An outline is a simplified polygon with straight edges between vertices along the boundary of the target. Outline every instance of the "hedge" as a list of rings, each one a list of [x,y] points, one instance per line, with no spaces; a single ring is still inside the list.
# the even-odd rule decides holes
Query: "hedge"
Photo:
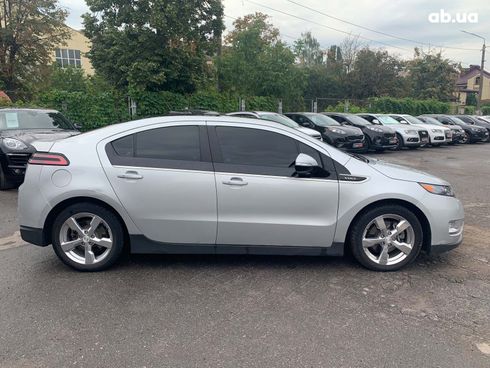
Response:
[[[83,125],[83,131],[131,119],[128,112],[128,96],[112,91],[94,92],[90,93],[58,91],[54,90],[41,94],[34,103],[38,106],[52,108],[62,111],[72,121]],[[170,92],[147,92],[135,93],[131,97],[137,104],[137,118],[165,115],[173,110],[192,109],[203,109],[217,111],[223,113],[239,110],[239,97],[222,93],[201,91],[191,95],[183,95]],[[432,100],[397,99],[388,97],[370,98],[366,107],[357,106],[353,104],[349,104],[349,112],[402,113],[417,115],[428,113],[449,113],[451,107],[450,104]],[[244,97],[247,110],[278,111],[279,100],[273,97],[259,96]],[[304,100],[284,101],[283,111],[304,110]],[[344,104],[340,103],[335,106],[328,106],[327,111],[344,111]],[[490,106],[484,106],[484,113],[489,114]]]
[[[399,99],[388,97],[379,97],[375,98],[369,98],[369,104],[368,111],[375,113],[394,113],[416,115],[427,114],[431,113],[438,114],[445,114],[450,113],[451,109],[450,103],[442,102],[435,100],[417,100],[410,98]]]

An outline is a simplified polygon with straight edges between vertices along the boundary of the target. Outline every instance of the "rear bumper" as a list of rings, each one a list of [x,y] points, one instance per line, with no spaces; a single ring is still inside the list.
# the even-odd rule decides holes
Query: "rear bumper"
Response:
[[[27,242],[35,245],[44,247],[45,246],[49,245],[44,232],[43,229],[29,227],[25,226],[21,226],[20,229],[20,234],[22,239]]]

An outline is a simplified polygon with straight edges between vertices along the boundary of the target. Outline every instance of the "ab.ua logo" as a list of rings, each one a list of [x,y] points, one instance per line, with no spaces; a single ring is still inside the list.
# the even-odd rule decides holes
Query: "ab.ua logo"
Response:
[[[453,14],[446,12],[443,8],[438,12],[429,13],[428,18],[429,22],[434,23],[478,23],[478,13],[474,12],[470,13],[457,13]]]

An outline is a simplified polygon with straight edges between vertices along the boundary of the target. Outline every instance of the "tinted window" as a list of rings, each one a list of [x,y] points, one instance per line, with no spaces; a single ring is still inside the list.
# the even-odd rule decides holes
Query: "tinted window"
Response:
[[[134,153],[135,157],[160,159],[192,161],[200,161],[201,157],[200,151],[199,126],[180,126],[178,127],[173,127],[153,129],[135,134],[135,146]]]
[[[294,162],[298,154],[297,146],[295,140],[280,134],[262,130],[255,129],[228,127],[217,127],[216,132],[222,156],[223,163],[228,164],[279,167],[287,168],[290,164]]]
[[[134,155],[133,145],[134,135],[130,135],[119,139],[111,143],[117,155],[122,156],[130,157]]]

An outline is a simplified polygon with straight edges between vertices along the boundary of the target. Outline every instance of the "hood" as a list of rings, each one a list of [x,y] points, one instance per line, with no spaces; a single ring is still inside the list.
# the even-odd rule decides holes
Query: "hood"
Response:
[[[316,131],[316,130],[304,127],[299,127],[296,129],[310,136],[315,137],[321,137],[321,136],[320,132]]]
[[[400,165],[394,164],[379,160],[374,160],[370,158],[369,165],[374,169],[384,175],[392,179],[399,180],[432,184],[441,185],[450,185],[445,181],[428,173]]]
[[[80,134],[80,132],[75,130],[46,129],[33,129],[31,130],[5,130],[0,132],[0,137],[5,138],[14,138],[22,141],[27,144],[31,144],[36,141],[43,142],[52,142],[69,137]]]
[[[327,127],[324,129],[334,128],[343,131],[349,135],[363,135],[363,134],[362,130],[356,127],[346,126],[330,126],[332,127]]]

